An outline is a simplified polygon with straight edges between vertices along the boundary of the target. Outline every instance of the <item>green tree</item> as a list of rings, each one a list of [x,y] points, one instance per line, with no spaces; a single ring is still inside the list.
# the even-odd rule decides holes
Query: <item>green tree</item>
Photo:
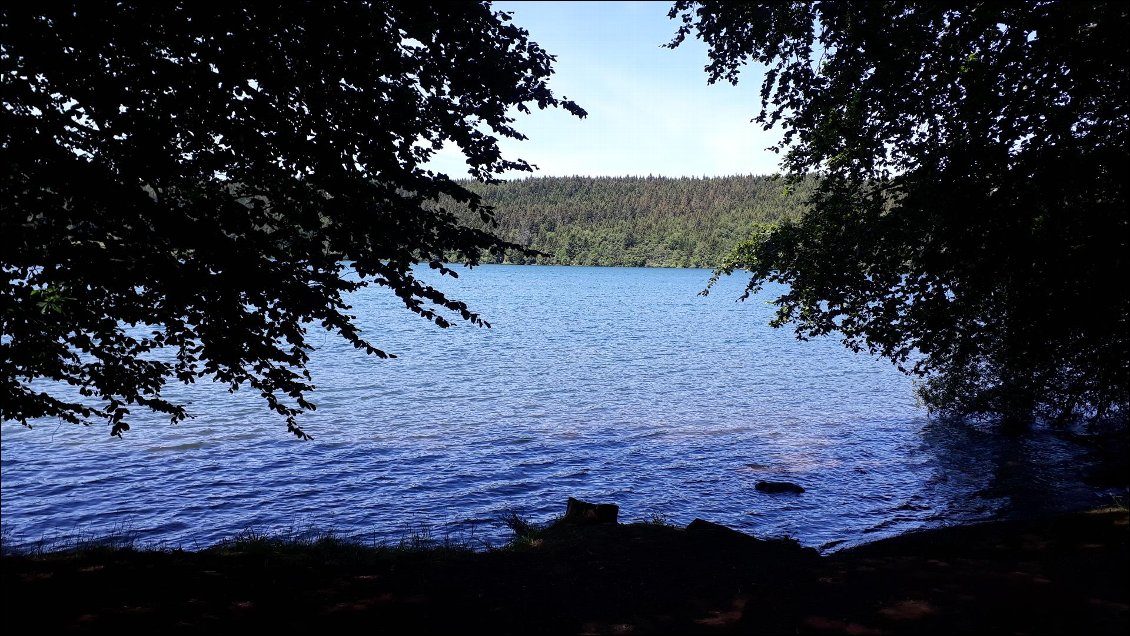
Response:
[[[494,209],[497,235],[542,253],[540,257],[516,251],[507,252],[503,260],[573,265],[594,264],[613,266],[719,266],[735,241],[748,234],[752,227],[802,215],[801,196],[787,196],[782,183],[773,177],[752,175],[707,178],[571,177],[545,177],[509,180],[491,184],[468,182],[464,184]],[[589,236],[591,245],[585,249],[561,250],[569,238],[576,240]],[[799,193],[811,188],[811,181],[803,181],[794,187]],[[467,215],[466,222],[473,223],[475,219]]]
[[[847,346],[885,356],[925,379],[920,394],[938,412],[1024,426],[1035,419],[1127,423],[1130,355],[1128,347],[1127,195],[1130,122],[1130,40],[1125,36],[1130,6],[1123,2],[1026,2],[953,4],[926,2],[679,2],[668,15],[682,21],[671,47],[694,33],[709,45],[708,80],[737,82],[743,63],[765,64],[758,123],[782,130],[783,165],[793,177],[815,173],[821,182],[810,198],[811,212],[739,246],[720,273],[750,270],[750,292],[768,280],[789,284],[788,292],[777,298],[776,325],[792,324],[800,338],[838,332]]]
[[[505,170],[530,170],[526,162],[501,156],[497,137],[524,138],[513,126],[512,109],[561,107],[583,118],[585,111],[547,88],[553,58],[488,3],[410,2],[219,3],[130,2],[6,3],[0,11],[0,188],[0,268],[6,281],[0,296],[0,400],[3,418],[22,421],[49,415],[84,424],[106,420],[115,436],[127,430],[130,406],[146,407],[178,421],[188,416],[184,406],[162,398],[162,387],[173,378],[186,383],[205,377],[256,391],[298,437],[307,437],[296,418],[311,405],[307,328],[322,327],[372,355],[387,356],[359,332],[344,295],[370,283],[387,287],[412,311],[445,327],[448,314],[481,324],[478,314],[413,276],[412,265],[423,262],[446,274],[449,255],[474,265],[481,254],[514,247],[483,227],[468,227],[455,212],[489,218],[491,209],[465,187],[425,168],[427,160],[445,143],[459,146],[474,177],[487,181]],[[149,326],[141,336],[131,325]]]

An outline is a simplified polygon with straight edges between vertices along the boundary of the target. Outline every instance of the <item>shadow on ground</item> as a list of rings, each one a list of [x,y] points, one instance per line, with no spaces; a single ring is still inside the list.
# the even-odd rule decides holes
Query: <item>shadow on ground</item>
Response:
[[[215,548],[198,552],[92,551],[3,558],[4,629],[34,627],[37,631],[82,630],[231,630],[254,627],[286,631],[375,629],[400,633],[571,633],[950,634],[958,633],[1125,634],[1130,626],[1127,577],[1127,512],[1119,510],[928,531],[877,542],[823,557],[788,540],[765,541],[699,521],[684,529],[652,524],[555,526],[510,549],[479,553],[458,550],[382,551],[345,545],[254,548]]]

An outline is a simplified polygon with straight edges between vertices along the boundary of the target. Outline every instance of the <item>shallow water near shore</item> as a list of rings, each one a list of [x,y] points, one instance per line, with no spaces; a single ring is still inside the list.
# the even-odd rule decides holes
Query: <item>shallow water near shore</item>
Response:
[[[1006,440],[964,426],[930,421],[914,399],[912,381],[887,362],[852,353],[831,338],[797,342],[789,329],[770,329],[772,287],[746,302],[736,302],[746,279],[727,277],[706,297],[698,295],[711,275],[705,270],[507,266],[464,268],[459,279],[426,276],[493,324],[490,330],[463,324],[442,330],[406,311],[386,289],[370,288],[353,295],[354,312],[372,343],[399,357],[387,361],[365,356],[330,334],[312,333],[316,411],[301,421],[315,441],[298,442],[250,390],[231,394],[218,385],[170,386],[165,395],[189,401],[195,418],[177,425],[139,412],[123,441],[96,429],[40,420],[32,431],[7,421],[2,426],[2,519],[5,550],[68,538],[126,533],[145,543],[194,550],[251,530],[270,533],[333,532],[356,540],[394,543],[421,532],[478,546],[499,545],[512,535],[500,519],[512,512],[538,523],[562,514],[568,497],[619,504],[623,522],[661,518],[680,526],[700,517],[762,537],[792,536],[808,547],[839,548],[928,527],[1085,508],[1110,502],[1108,494],[1081,483],[1082,449],[1046,432]],[[804,494],[765,494],[754,489],[758,480],[787,480],[805,487]]]

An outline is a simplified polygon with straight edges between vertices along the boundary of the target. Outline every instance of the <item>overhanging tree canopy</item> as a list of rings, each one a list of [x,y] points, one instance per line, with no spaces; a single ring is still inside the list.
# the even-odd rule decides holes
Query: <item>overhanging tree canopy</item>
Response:
[[[402,2],[299,2],[278,7],[249,1],[208,4],[151,2],[8,3],[0,12],[0,185],[0,268],[3,272],[0,392],[4,420],[56,416],[77,424],[107,419],[115,436],[128,429],[129,407],[137,404],[182,420],[187,410],[161,397],[166,380],[208,378],[255,389],[298,437],[307,437],[295,418],[311,405],[306,328],[317,324],[373,355],[386,356],[359,333],[342,295],[370,283],[389,287],[411,310],[444,326],[441,307],[481,324],[468,307],[415,278],[410,267],[422,261],[449,274],[443,263],[452,258],[474,264],[483,251],[513,247],[488,232],[463,226],[449,207],[462,205],[488,218],[491,212],[473,193],[423,166],[440,145],[458,144],[474,177],[487,180],[506,170],[531,170],[526,162],[501,156],[496,137],[521,138],[508,109],[561,107],[583,118],[585,111],[547,88],[553,58],[487,3]],[[152,325],[141,337],[125,326]],[[343,258],[358,276],[347,278]],[[58,390],[68,384],[82,396]],[[176,356],[153,357],[162,348]]]
[[[784,224],[738,247],[725,271],[751,270],[750,292],[767,280],[788,283],[789,291],[777,299],[776,325],[792,323],[801,338],[838,332],[848,347],[880,354],[927,378],[920,392],[932,410],[1017,424],[1043,417],[1054,421],[1126,421],[1130,403],[1130,348],[1127,253],[1127,161],[1130,150],[1130,39],[1125,34],[1130,10],[1125,2],[1037,2],[953,4],[924,2],[677,2],[669,12],[682,21],[672,47],[694,32],[710,46],[709,80],[737,82],[742,65],[751,60],[767,65],[757,123],[783,128],[784,167],[794,177],[813,172],[822,179],[803,221]]]

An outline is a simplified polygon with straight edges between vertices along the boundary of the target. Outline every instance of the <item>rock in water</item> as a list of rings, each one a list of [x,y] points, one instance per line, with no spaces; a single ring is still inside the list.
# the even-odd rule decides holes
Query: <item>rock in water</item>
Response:
[[[788,492],[798,494],[805,492],[805,489],[797,484],[790,482],[762,481],[758,481],[755,486],[756,490],[770,494]]]

